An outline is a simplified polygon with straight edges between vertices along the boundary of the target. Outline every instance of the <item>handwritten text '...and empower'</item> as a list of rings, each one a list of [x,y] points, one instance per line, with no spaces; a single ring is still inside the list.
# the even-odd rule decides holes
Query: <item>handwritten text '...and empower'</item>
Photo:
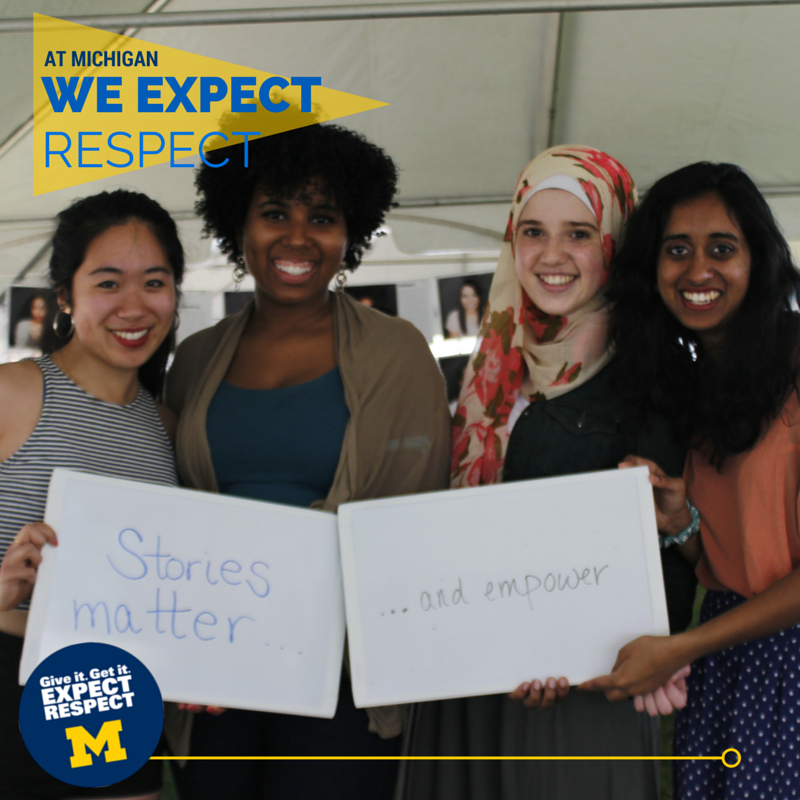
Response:
[[[527,574],[520,578],[514,577],[483,581],[472,596],[491,602],[516,598],[523,598],[527,601],[530,611],[534,610],[533,596],[538,592],[552,594],[600,585],[600,578],[610,565],[606,564],[601,566],[587,566],[556,572],[540,572],[536,574]],[[439,588],[433,591],[421,591],[419,599],[420,608],[425,612],[461,604],[469,605],[470,600],[465,593],[461,577],[457,577],[457,585],[453,588]]]

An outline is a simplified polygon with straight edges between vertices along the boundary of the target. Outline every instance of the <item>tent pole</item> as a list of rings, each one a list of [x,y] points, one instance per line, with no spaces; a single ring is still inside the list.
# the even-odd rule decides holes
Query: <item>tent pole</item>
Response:
[[[561,66],[565,24],[565,13],[560,13],[556,24],[555,37],[555,46],[553,56],[549,99],[547,109],[547,134],[546,145],[548,149],[556,144],[556,119]]]
[[[256,9],[127,14],[104,14],[63,17],[67,21],[104,29],[180,27],[206,25],[255,24],[293,22],[335,21],[475,16],[540,13],[636,10],[659,10],[663,9],[793,5],[800,4],[800,0],[664,0],[660,2],[652,0],[461,0],[460,2],[385,3],[377,4]],[[28,18],[0,20],[0,33],[29,32],[33,29],[33,19]]]
[[[541,20],[544,26],[544,35],[541,50],[541,76],[532,125],[531,145],[529,154],[531,158],[535,156],[551,146],[552,131],[558,81],[558,73],[561,49],[561,41],[564,13],[548,15]]]

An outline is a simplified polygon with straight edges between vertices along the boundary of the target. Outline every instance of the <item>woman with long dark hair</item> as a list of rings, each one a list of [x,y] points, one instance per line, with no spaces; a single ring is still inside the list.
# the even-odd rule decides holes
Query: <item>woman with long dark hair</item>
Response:
[[[21,690],[17,677],[28,612],[28,601],[45,544],[56,546],[56,532],[42,522],[50,478],[56,466],[110,476],[170,485],[178,484],[169,432],[175,418],[157,403],[174,334],[178,288],[184,272],[184,258],[175,223],[163,208],[143,194],[120,190],[78,200],[58,215],[49,272],[59,311],[50,326],[53,341],[43,357],[0,366],[0,400],[5,411],[0,419],[0,636],[0,691],[3,697],[0,719],[0,780],[5,796],[17,798],[157,797],[161,784],[160,762],[151,762],[121,784],[97,790],[75,787],[54,779],[31,758],[20,736],[17,718]]]
[[[618,352],[620,390],[638,407],[656,409],[673,417],[691,446],[683,480],[667,478],[656,463],[633,457],[628,463],[649,465],[657,500],[660,531],[690,560],[707,591],[698,628],[670,637],[641,637],[621,649],[612,674],[586,683],[583,688],[604,690],[611,700],[650,691],[681,666],[692,663],[688,704],[676,722],[675,755],[720,755],[729,747],[742,754],[742,764],[731,772],[716,761],[676,762],[676,797],[687,798],[796,797],[800,791],[800,583],[800,486],[799,317],[800,281],[787,244],[760,192],[739,166],[699,162],[668,175],[654,185],[633,218],[614,273],[615,314],[612,329]]]
[[[445,328],[449,338],[458,338],[478,335],[485,308],[483,293],[478,282],[470,278],[462,280],[459,292],[459,305],[448,314],[445,323]]]
[[[44,323],[47,312],[47,302],[45,293],[37,292],[27,302],[27,307],[23,317],[18,320],[14,328],[14,347],[40,349],[44,328]]]

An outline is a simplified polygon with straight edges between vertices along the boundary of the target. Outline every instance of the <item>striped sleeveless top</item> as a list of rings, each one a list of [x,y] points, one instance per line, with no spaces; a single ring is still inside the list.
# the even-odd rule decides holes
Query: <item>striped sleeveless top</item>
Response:
[[[95,398],[71,381],[47,356],[34,359],[42,371],[44,380],[43,408],[35,429],[20,449],[0,464],[0,559],[4,555],[15,535],[24,524],[43,520],[49,483],[54,468],[63,467],[105,476],[176,486],[178,483],[172,446],[151,395],[142,388],[133,403],[121,406]],[[26,600],[18,609],[26,610],[29,604]]]

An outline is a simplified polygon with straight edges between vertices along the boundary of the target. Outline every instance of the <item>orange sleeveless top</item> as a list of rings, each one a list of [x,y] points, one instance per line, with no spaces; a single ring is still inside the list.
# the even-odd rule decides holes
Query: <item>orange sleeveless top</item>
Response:
[[[752,450],[726,459],[720,472],[696,450],[690,450],[685,473],[689,499],[700,510],[703,553],[696,570],[700,583],[709,589],[734,591],[750,599],[800,565],[800,405],[797,394],[793,393],[778,416]]]

